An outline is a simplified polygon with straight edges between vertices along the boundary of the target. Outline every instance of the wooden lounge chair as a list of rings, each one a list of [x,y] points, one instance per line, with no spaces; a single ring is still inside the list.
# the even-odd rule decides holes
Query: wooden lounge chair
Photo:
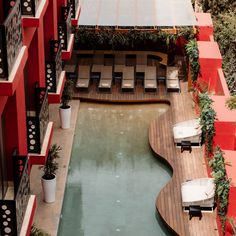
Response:
[[[156,80],[157,78],[157,70],[156,66],[146,66],[145,69],[145,79],[148,80]]]
[[[178,75],[178,68],[176,67],[167,67],[166,82],[167,93],[168,92],[180,92],[180,85]]]
[[[111,92],[111,90],[113,75],[112,66],[103,66],[102,70],[101,71],[101,77],[99,82],[99,86],[98,87],[99,91],[107,91]]]
[[[90,66],[88,65],[79,65],[78,68],[78,80],[77,78],[76,88],[78,88],[80,90],[88,90],[90,81]]]
[[[147,65],[147,55],[145,54],[137,54],[136,63],[137,61],[136,68],[136,74],[139,73],[145,73],[145,69]]]
[[[144,86],[144,91],[147,92],[156,92],[157,88],[157,71],[156,66],[146,66],[145,69]]]
[[[144,91],[147,92],[156,92],[157,90],[157,81],[155,80],[144,80]]]
[[[121,87],[122,92],[133,92],[134,90],[134,67],[130,66],[126,67],[125,68],[124,66],[123,71],[122,86]]]
[[[115,56],[114,69],[114,73],[122,73],[123,71],[123,69],[125,65],[125,54],[123,53],[116,53]]]

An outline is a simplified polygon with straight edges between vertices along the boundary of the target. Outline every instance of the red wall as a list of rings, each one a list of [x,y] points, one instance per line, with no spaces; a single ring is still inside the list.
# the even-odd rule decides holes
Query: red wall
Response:
[[[230,150],[234,150],[235,148],[235,137],[236,127],[235,122],[226,122],[216,121],[215,124],[216,134],[214,140],[215,144],[219,144],[222,150],[223,149]]]
[[[214,145],[219,145],[227,154],[232,153],[230,155],[233,159],[231,170],[226,165],[226,170],[228,177],[232,177],[232,173],[236,173],[236,166],[235,161],[236,155],[231,151],[236,151],[236,110],[230,110],[226,107],[225,102],[229,98],[230,94],[228,89],[221,66],[222,66],[222,58],[217,43],[213,41],[214,39],[212,36],[212,31],[211,27],[208,28],[206,25],[211,26],[210,25],[209,15],[208,16],[206,13],[196,14],[199,24],[199,40],[205,40],[198,42],[199,56],[200,69],[202,76],[199,76],[198,80],[203,81],[209,85],[208,90],[209,92],[214,94],[212,98],[214,102],[213,107],[217,114],[217,121],[215,122],[216,134],[214,140]],[[232,185],[230,189],[229,199],[229,203],[228,216],[236,218],[236,186]],[[226,230],[228,235],[232,235],[232,228],[227,224]],[[219,217],[217,217],[217,221],[219,230],[221,232]],[[204,19],[207,23],[204,25]]]
[[[199,41],[210,41],[210,36],[213,35],[213,23],[211,18],[211,14],[209,13],[196,13],[197,24],[198,26],[199,31],[198,38]]]
[[[44,35],[45,53],[46,59],[48,60],[50,56],[50,39],[54,39],[56,40],[58,39],[57,18],[57,1],[55,0],[51,0],[53,1],[49,1],[49,4],[44,17]]]

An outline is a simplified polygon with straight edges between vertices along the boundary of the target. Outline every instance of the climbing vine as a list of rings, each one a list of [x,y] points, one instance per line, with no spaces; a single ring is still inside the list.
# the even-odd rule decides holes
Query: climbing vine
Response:
[[[198,95],[199,99],[200,113],[200,123],[202,127],[202,130],[203,140],[206,144],[206,149],[208,158],[212,153],[213,149],[213,140],[215,133],[215,128],[214,123],[216,119],[216,113],[212,107],[212,104],[213,100],[209,97],[207,93],[199,93]]]
[[[194,84],[197,80],[200,68],[199,61],[198,62],[199,57],[199,53],[197,45],[197,43],[196,39],[191,39],[187,44],[185,48],[186,48],[186,52],[188,56],[189,60],[191,74],[191,78]]]
[[[225,232],[226,216],[228,208],[228,201],[230,186],[230,181],[227,176],[225,167],[225,163],[223,154],[224,154],[220,148],[221,147],[217,147],[211,160],[209,160],[209,166],[211,167],[212,171],[212,175],[214,178],[214,182],[216,187],[215,192],[215,197],[217,205],[217,211],[220,218],[223,231],[224,234]]]

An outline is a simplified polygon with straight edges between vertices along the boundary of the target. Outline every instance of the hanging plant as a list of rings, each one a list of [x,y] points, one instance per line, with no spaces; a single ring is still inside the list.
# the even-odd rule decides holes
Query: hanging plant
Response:
[[[206,146],[207,156],[208,156],[212,153],[213,147],[213,140],[215,133],[215,128],[214,123],[216,119],[216,113],[212,107],[212,104],[213,100],[209,97],[207,93],[199,93],[198,96],[199,100],[200,112],[200,122],[202,129],[202,136],[203,140],[206,144]]]
[[[191,78],[194,85],[197,80],[200,68],[199,61],[198,62],[199,57],[199,53],[197,45],[197,43],[196,39],[193,39],[188,42],[185,48],[186,50],[187,55],[189,59],[191,75]]]
[[[230,186],[230,181],[227,176],[225,167],[225,163],[223,154],[224,154],[220,148],[221,147],[217,147],[211,160],[209,160],[209,166],[211,167],[212,171],[212,175],[214,178],[215,188],[216,186],[215,193],[215,197],[217,205],[217,211],[221,221],[222,228],[223,234],[225,233],[226,215],[227,215],[228,207],[228,201]]]
[[[105,45],[105,46],[109,46],[114,49],[124,46],[128,46],[132,48],[136,48],[141,43],[145,44],[154,43],[159,46],[164,45],[168,48],[174,47],[177,38],[180,37],[189,38],[194,32],[193,28],[187,26],[185,32],[183,27],[177,30],[177,34],[173,34],[160,30],[162,29],[152,30],[144,30],[146,31],[140,30],[132,29],[124,31],[116,30],[113,28],[106,27],[100,28],[98,29],[100,30],[83,27],[76,29],[75,42],[79,45],[83,45],[89,48],[96,49],[100,48]]]

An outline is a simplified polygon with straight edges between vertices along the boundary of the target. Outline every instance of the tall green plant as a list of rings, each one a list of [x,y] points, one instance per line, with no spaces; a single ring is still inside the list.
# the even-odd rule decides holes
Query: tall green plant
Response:
[[[213,140],[215,133],[215,128],[214,123],[216,119],[216,113],[212,107],[212,104],[213,100],[209,97],[207,93],[199,93],[198,95],[199,99],[200,113],[200,122],[202,129],[203,140],[206,144],[206,149],[208,157],[212,152],[213,150]]]
[[[62,95],[61,100],[61,108],[67,108],[69,107],[69,103],[72,98],[73,94],[73,88],[74,84],[72,80],[70,79],[66,79]]]
[[[61,157],[60,156],[59,154],[61,150],[62,150],[60,146],[56,144],[53,144],[49,150],[46,162],[44,166],[42,166],[44,174],[43,177],[46,179],[52,179],[55,175],[58,169],[58,164],[57,159]]]
[[[31,236],[50,236],[50,234],[49,234],[43,230],[39,228],[34,224],[33,224],[31,228],[30,235]]]
[[[199,57],[199,53],[197,45],[197,43],[196,39],[191,39],[187,44],[185,48],[186,48],[186,52],[188,56],[190,65],[191,77],[191,78],[194,84],[197,80],[200,68],[199,61],[198,62]]]
[[[214,177],[214,181],[216,188],[215,192],[215,196],[217,204],[217,209],[219,217],[220,217],[223,231],[224,234],[225,230],[226,218],[228,207],[228,201],[230,186],[230,181],[227,176],[225,167],[225,163],[223,154],[224,154],[220,148],[221,147],[217,147],[211,160],[209,160],[209,166],[211,167],[212,171],[212,176]]]

